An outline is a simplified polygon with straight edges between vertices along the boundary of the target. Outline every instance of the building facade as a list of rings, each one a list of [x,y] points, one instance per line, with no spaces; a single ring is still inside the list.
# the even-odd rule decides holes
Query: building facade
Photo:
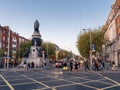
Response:
[[[4,55],[7,54],[8,50],[9,47],[9,54],[11,58],[17,58],[15,57],[19,55],[16,55],[21,43],[24,42],[29,41],[29,40],[21,36],[17,33],[12,31],[13,30],[10,30],[9,26],[0,26],[0,49],[3,49],[4,51]]]
[[[112,5],[111,10],[109,14],[106,22],[103,28],[106,30],[105,35],[106,40],[107,38],[107,43],[105,44],[104,49],[105,52],[102,54],[107,55],[105,56],[109,59],[107,60],[114,61],[115,61],[116,65],[120,65],[120,0],[115,0],[114,4]]]

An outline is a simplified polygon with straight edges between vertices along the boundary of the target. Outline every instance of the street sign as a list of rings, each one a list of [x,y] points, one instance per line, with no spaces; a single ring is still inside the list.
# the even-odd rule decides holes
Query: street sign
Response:
[[[92,52],[95,52],[95,45],[93,44],[92,43],[91,48]]]

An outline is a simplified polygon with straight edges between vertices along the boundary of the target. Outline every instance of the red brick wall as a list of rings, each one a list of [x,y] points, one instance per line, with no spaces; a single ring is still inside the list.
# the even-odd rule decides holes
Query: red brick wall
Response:
[[[14,32],[11,30],[10,31],[10,52],[14,49],[15,50],[16,49],[16,52],[18,50],[19,46],[19,38],[21,38],[25,40],[23,41],[27,41],[29,40],[25,38],[21,36],[20,37],[18,33]],[[0,27],[1,32],[2,31],[1,41],[2,45],[1,43],[1,48],[6,50],[7,53],[8,49],[7,51],[8,45],[8,37],[9,31],[9,27],[8,26],[6,27]],[[16,38],[16,48],[15,48],[12,47],[13,43],[13,39]]]
[[[116,23],[116,34],[117,36],[120,32],[120,15],[118,15],[115,21]]]

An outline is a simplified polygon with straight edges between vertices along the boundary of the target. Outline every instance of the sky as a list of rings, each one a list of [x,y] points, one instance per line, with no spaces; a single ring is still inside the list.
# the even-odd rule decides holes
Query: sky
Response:
[[[40,25],[39,29],[40,33],[42,36],[43,41],[45,41],[57,44],[60,48],[65,49],[69,51],[71,51],[76,54],[79,55],[76,45],[78,35],[79,35],[83,28],[96,28],[105,24],[106,21],[108,16],[111,9],[111,6],[114,2],[114,0],[0,0],[0,22],[1,26],[9,26],[12,31],[19,33],[19,35],[24,37],[27,38],[31,38],[34,31],[34,23],[36,20],[37,19],[39,21]]]

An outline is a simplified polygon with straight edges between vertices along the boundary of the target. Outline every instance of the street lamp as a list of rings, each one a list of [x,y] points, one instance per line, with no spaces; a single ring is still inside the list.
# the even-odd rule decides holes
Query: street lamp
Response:
[[[10,46],[10,29],[9,27],[8,38],[8,46],[7,59],[7,69],[9,69],[9,58],[10,60],[9,56]]]
[[[90,55],[90,59],[91,71],[92,69],[92,50],[91,46],[92,46],[91,33],[91,29],[83,29],[83,31],[89,30],[90,32],[90,52],[89,50]]]

